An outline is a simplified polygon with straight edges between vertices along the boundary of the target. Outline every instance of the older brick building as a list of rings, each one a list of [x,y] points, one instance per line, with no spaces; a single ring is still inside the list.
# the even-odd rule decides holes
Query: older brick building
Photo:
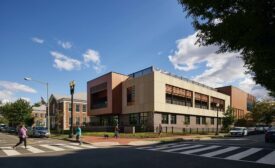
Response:
[[[50,96],[49,103],[50,121],[51,129],[55,129],[68,130],[70,126],[71,110],[72,112],[71,105],[71,97],[69,96],[64,96],[53,94]],[[85,126],[88,122],[89,124],[89,117],[87,117],[87,97],[86,93],[77,93],[74,95],[73,110],[73,125],[76,126],[76,125]]]

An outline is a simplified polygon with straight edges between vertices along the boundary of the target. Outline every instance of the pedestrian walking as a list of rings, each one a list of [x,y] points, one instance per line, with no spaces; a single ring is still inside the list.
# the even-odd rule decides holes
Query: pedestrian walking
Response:
[[[117,124],[114,131],[115,131],[115,138],[118,138],[119,136],[119,128]]]
[[[27,149],[27,130],[24,125],[25,124],[21,125],[20,125],[18,133],[19,138],[19,142],[11,148],[15,149],[18,145],[19,145],[24,142],[25,149]]]
[[[162,133],[162,126],[163,125],[159,124],[159,129],[158,127],[159,131],[158,129],[159,133],[158,131],[160,137]]]
[[[76,141],[79,142],[79,145],[82,145],[81,136],[82,135],[82,131],[79,125],[78,125],[76,129]]]

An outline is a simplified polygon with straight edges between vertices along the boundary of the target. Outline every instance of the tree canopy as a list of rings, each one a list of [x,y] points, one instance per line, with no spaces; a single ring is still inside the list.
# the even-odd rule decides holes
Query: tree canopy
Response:
[[[33,120],[31,115],[32,109],[30,105],[26,100],[20,99],[12,103],[8,103],[1,107],[1,113],[5,119],[6,118],[9,122],[9,124],[14,126],[20,124],[20,123],[24,123],[30,125],[31,125]]]
[[[267,125],[269,125],[275,118],[275,104],[272,104],[272,102],[265,100],[266,101],[256,102],[254,105],[252,112],[250,114],[251,119],[252,117],[253,122],[257,124],[258,123],[263,123]]]
[[[215,45],[219,46],[219,52],[240,52],[245,65],[248,69],[248,73],[250,73],[257,84],[260,84],[269,90],[271,96],[275,96],[275,48],[275,0],[232,0],[228,1],[224,0],[178,0],[183,7],[184,11],[187,12],[187,16],[191,16],[193,19],[193,25],[196,30],[198,30],[198,43],[201,45]]]
[[[233,112],[234,112],[233,108],[229,106],[228,106],[227,110],[224,112],[224,117],[222,121],[224,129],[229,129],[230,125],[232,125],[234,123],[235,119]]]

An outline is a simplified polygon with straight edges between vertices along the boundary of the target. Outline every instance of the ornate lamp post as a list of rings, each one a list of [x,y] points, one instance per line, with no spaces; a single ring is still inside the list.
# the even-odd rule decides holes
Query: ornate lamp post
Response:
[[[74,79],[73,81],[71,81],[69,85],[70,85],[70,89],[71,99],[71,119],[70,123],[71,123],[70,127],[70,131],[69,138],[72,138],[73,136],[73,97],[75,85]]]
[[[219,135],[218,124],[219,124],[218,121],[218,111],[220,104],[218,102],[216,105],[217,109],[217,113],[216,126],[216,135]]]

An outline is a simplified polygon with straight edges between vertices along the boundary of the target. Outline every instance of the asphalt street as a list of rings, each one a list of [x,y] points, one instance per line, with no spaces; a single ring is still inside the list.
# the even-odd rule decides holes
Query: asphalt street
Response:
[[[273,161],[268,158],[265,155],[273,156],[274,148],[275,144],[266,144],[262,142],[263,135],[258,135],[241,138],[237,138],[219,139],[211,141],[181,142],[166,144],[151,145],[141,149],[143,147],[116,147],[100,148],[96,147],[92,148],[84,148],[80,150],[68,149],[72,146],[77,146],[64,141],[60,141],[49,139],[30,139],[29,141],[35,149],[40,149],[45,151],[45,145],[57,148],[67,148],[66,150],[28,154],[23,154],[12,156],[0,157],[0,168],[15,168],[19,167],[34,168],[44,168],[42,167],[61,168],[90,167],[101,168],[106,167],[135,168],[139,167],[147,168],[151,167],[162,168],[172,167],[179,168],[204,168],[208,166],[215,168],[221,167],[226,168],[274,168],[274,165],[270,164],[264,164],[255,162],[260,158],[264,157],[268,159],[261,159],[264,161]],[[0,133],[1,146],[2,148],[6,146],[17,142],[17,138],[14,136],[4,135]],[[254,152],[254,156],[248,156],[250,160],[248,160],[242,156],[245,160],[235,160],[225,159],[231,156],[231,159],[241,154],[247,153],[248,151],[253,152],[252,147],[262,151]],[[203,157],[200,155],[213,155],[213,151],[220,154],[213,157]],[[225,154],[221,152],[229,149],[237,148],[233,154],[233,150]],[[55,145],[62,143],[62,146]]]

